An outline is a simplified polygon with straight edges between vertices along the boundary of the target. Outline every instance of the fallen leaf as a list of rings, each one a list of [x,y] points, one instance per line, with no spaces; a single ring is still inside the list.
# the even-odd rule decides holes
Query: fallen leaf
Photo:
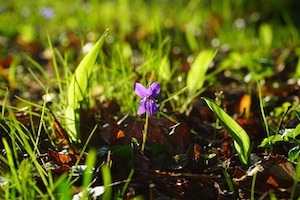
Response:
[[[52,162],[53,160],[55,164],[60,165],[67,164],[71,166],[73,166],[76,162],[78,158],[79,160],[79,156],[72,154],[66,154],[54,151],[51,149],[48,150],[49,156],[49,158]]]

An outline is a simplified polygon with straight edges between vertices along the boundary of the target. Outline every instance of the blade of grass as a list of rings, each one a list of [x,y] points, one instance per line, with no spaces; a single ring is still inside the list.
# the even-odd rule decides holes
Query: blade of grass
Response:
[[[89,142],[90,142],[91,139],[96,130],[97,130],[98,126],[99,125],[96,125],[91,132],[89,136],[86,141],[86,142],[81,150],[79,157],[76,162],[74,166],[76,168],[78,165],[83,155],[84,154]],[[68,183],[69,181],[70,183],[75,170],[72,170],[69,175],[68,179]]]
[[[299,184],[300,172],[300,161],[298,158],[298,162],[296,166],[296,174],[294,180],[294,182],[292,188],[291,195],[290,199],[294,199],[295,193],[297,188],[298,182]],[[299,197],[298,198],[299,200]]]
[[[46,91],[46,87],[45,84],[43,84],[41,80],[40,81],[40,77],[39,79],[35,72],[31,71],[33,70],[29,68],[28,69],[29,72],[32,76],[42,88],[45,92]]]
[[[59,199],[64,200],[68,200],[72,198],[72,194],[71,192],[69,183],[67,177],[68,176],[67,173],[62,174],[59,178],[58,178],[54,184],[54,188],[56,189],[57,187]]]
[[[258,80],[255,79],[257,87],[259,100],[259,104],[262,117],[264,125],[268,140],[269,145],[269,149],[271,156],[273,151],[272,147],[270,139],[269,140],[270,136],[269,129],[267,121],[265,114],[263,102],[262,95],[258,81]]]
[[[39,174],[42,181],[49,195],[53,200],[54,198],[53,192],[52,192],[47,179],[48,174],[45,171],[36,158],[37,158],[37,156],[34,152],[28,140],[30,140],[29,139],[24,131],[24,127],[21,127],[19,123],[11,109],[9,109],[10,119],[9,118],[11,125],[11,134],[16,136],[15,137],[17,138],[18,142],[22,144],[22,146],[28,154],[31,159],[31,160]],[[16,155],[15,157],[17,158],[18,156]]]
[[[256,171],[253,175],[251,187],[251,200],[255,200],[255,185],[257,176],[257,172]]]
[[[52,60],[55,73],[55,74],[57,81],[60,94],[63,94],[63,89],[61,81],[60,74],[58,68],[56,57],[54,51],[54,49],[52,45],[51,39],[49,34],[47,34],[48,43],[52,56]]]
[[[127,178],[125,183],[122,189],[121,196],[123,198],[125,198],[125,193],[131,180],[134,173],[134,169],[132,168],[128,176],[128,178]]]
[[[2,141],[6,152],[7,160],[11,173],[12,177],[12,181],[15,185],[17,190],[21,193],[22,191],[21,185],[19,181],[15,164],[14,165],[13,152],[12,153],[11,149],[8,144],[7,140],[4,138],[2,138]]]
[[[40,122],[38,128],[38,129],[36,137],[36,141],[34,143],[34,149],[33,151],[38,153],[39,156],[40,154],[40,150],[39,152],[38,146],[42,131],[43,124],[42,122],[44,121],[45,113],[46,105],[46,101],[44,101],[43,104],[42,111],[40,117]],[[34,123],[32,120],[32,130],[34,130]],[[46,94],[48,94],[48,90],[47,89]]]
[[[6,92],[4,98],[2,102],[2,106],[0,118],[3,118],[5,113],[5,111],[7,100],[9,93],[8,87],[7,89],[6,87]]]
[[[88,154],[86,162],[87,169],[86,167],[83,177],[83,182],[82,186],[84,189],[88,188],[89,185],[92,180],[93,176],[93,170],[96,160],[96,151],[93,149],[91,149]]]
[[[209,107],[217,116],[223,126],[230,134],[233,137],[235,149],[236,149],[241,161],[243,164],[248,165],[249,161],[250,149],[251,142],[250,144],[250,138],[244,129],[233,119],[222,109],[212,100],[208,98],[201,98],[206,102]]]
[[[111,180],[111,175],[110,168],[108,164],[109,163],[104,163],[106,164],[102,165],[101,169],[102,175],[105,191],[103,195],[103,199],[111,199],[112,195]]]
[[[229,174],[225,168],[222,168],[222,171],[228,186],[229,192],[232,193],[234,192],[234,186],[231,178]]]
[[[35,60],[28,55],[24,53],[25,54],[22,54],[25,58],[26,59],[35,67],[37,68],[42,75],[42,76],[46,81],[46,82],[50,83],[51,82],[49,78],[49,76],[46,72],[44,68]],[[30,69],[32,71],[29,67],[28,69]]]
[[[91,182],[93,177],[94,166],[96,161],[96,151],[93,149],[91,149],[88,154],[86,162],[86,169],[84,169],[83,182],[82,186],[83,190],[82,195],[83,197],[81,198],[87,198],[89,195],[89,186],[93,185],[92,184]]]

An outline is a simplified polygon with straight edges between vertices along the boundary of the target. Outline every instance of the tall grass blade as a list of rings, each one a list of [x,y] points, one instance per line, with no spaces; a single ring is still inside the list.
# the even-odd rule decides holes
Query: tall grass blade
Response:
[[[256,171],[253,175],[251,187],[251,200],[255,200],[255,189],[257,174],[257,173]]]
[[[246,165],[248,165],[249,161],[250,149],[250,138],[244,129],[233,119],[221,108],[212,100],[208,98],[201,98],[206,102],[209,107],[216,115],[224,127],[230,134],[233,137],[235,149],[236,149],[242,163]]]
[[[103,195],[103,199],[111,199],[112,194],[111,181],[111,175],[110,168],[108,164],[103,164],[105,165],[102,165],[101,169],[102,173],[103,181],[105,189],[105,191]]]
[[[8,144],[7,140],[4,138],[2,138],[2,141],[6,152],[7,160],[11,173],[12,177],[12,181],[14,182],[15,186],[18,191],[18,192],[22,193],[22,191],[21,184],[20,184],[17,172],[17,168],[14,163],[13,153],[11,149]]]
[[[88,187],[92,180],[93,176],[94,167],[96,162],[96,151],[93,149],[92,148],[89,152],[88,156],[87,157],[86,164],[87,168],[85,170],[83,179],[83,183],[82,187],[87,188],[88,188]]]
[[[273,150],[270,139],[269,140],[270,136],[270,133],[268,124],[265,113],[264,109],[263,100],[262,94],[261,91],[258,80],[256,79],[255,79],[257,87],[259,100],[259,104],[262,117],[264,125],[268,140],[269,145],[269,149],[271,156],[273,152]]]
[[[300,162],[298,158],[298,162],[296,166],[296,173],[294,181],[292,188],[291,195],[290,199],[294,199],[297,188],[298,182],[299,184],[300,174]],[[298,198],[299,200],[299,197]]]

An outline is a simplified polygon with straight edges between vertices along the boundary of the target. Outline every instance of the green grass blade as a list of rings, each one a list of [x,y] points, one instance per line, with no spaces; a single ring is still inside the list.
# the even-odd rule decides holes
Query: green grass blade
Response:
[[[15,185],[16,189],[21,193],[22,193],[22,188],[20,183],[19,180],[17,172],[17,168],[14,163],[13,153],[11,149],[8,144],[8,143],[5,138],[2,138],[2,140],[4,147],[6,151],[7,161],[11,172],[12,180]]]
[[[125,198],[125,193],[132,178],[134,173],[134,169],[132,168],[129,174],[125,184],[124,185],[122,189],[121,196],[123,198]]]
[[[93,149],[92,148],[89,152],[89,153],[86,160],[86,164],[87,168],[85,170],[83,179],[83,183],[82,187],[86,189],[87,188],[88,188],[90,183],[91,183],[93,176],[94,167],[96,162],[96,151]]]
[[[203,51],[199,53],[192,64],[190,69],[188,73],[186,82],[188,87],[188,90],[190,95],[194,93],[198,90],[202,88],[204,84],[206,73],[209,67],[209,65],[215,56],[216,55],[216,51],[210,50],[203,50]]]
[[[265,113],[264,109],[262,93],[260,88],[259,83],[257,79],[255,79],[257,87],[258,95],[259,99],[259,103],[261,114],[263,121],[264,125],[268,140],[269,145],[269,149],[271,156],[273,152],[273,150],[270,139],[269,140],[270,136],[270,133],[268,124]],[[254,76],[255,78],[255,73]]]
[[[212,100],[208,98],[203,98],[211,110],[215,113],[220,121],[224,127],[230,134],[233,137],[235,149],[236,149],[242,163],[246,165],[247,165],[249,161],[250,149],[250,139],[248,135],[244,129],[233,119],[222,109]]]
[[[234,186],[231,178],[229,174],[226,170],[225,168],[222,168],[223,175],[227,183],[230,194],[231,193],[235,192],[234,191]]]
[[[57,190],[59,197],[60,200],[68,200],[72,199],[72,195],[70,187],[70,184],[67,177],[68,176],[67,173],[64,173],[58,178],[54,184],[54,188]]]
[[[255,172],[253,176],[251,187],[251,200],[255,200],[255,189],[257,174],[257,172]]]
[[[296,190],[297,190],[297,184],[299,183],[300,173],[300,162],[298,159],[298,162],[296,166],[296,173],[294,181],[292,188],[291,195],[290,199],[294,199]],[[298,198],[299,200],[299,197]]]
[[[105,189],[105,190],[104,194],[103,199],[111,199],[112,194],[111,181],[111,173],[110,168],[108,164],[103,164],[105,165],[102,165],[101,169],[102,173],[103,181]]]
[[[89,153],[86,160],[86,169],[84,171],[82,187],[84,192],[83,193],[83,197],[87,198],[89,195],[88,189],[91,184],[93,176],[94,167],[96,160],[96,151],[93,149],[92,148],[89,152]]]
[[[80,101],[84,100],[84,96],[88,86],[88,82],[94,66],[94,64],[98,56],[100,50],[108,33],[107,29],[96,43],[92,49],[82,60],[79,64],[72,77],[68,87],[68,96],[67,94],[68,104],[65,112],[66,120],[66,128],[71,134],[72,139],[76,141],[77,137],[79,127],[79,123],[77,123],[79,119],[78,109],[80,108]]]

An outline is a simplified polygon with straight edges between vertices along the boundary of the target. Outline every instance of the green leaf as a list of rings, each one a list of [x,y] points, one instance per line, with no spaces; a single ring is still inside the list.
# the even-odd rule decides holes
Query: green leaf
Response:
[[[108,33],[108,28],[102,35],[91,50],[82,60],[79,64],[72,77],[68,87],[68,94],[67,96],[68,100],[68,104],[65,112],[66,128],[68,132],[73,140],[77,140],[78,136],[79,126],[79,114],[80,102],[84,100],[86,90],[88,86],[88,82],[94,66],[96,60],[100,50]]]
[[[284,139],[290,141],[288,140],[295,139],[300,133],[300,124],[299,124],[293,129],[286,129],[280,130],[284,133],[282,134],[284,138]]]
[[[268,49],[271,47],[273,39],[273,34],[272,27],[268,24],[262,24],[259,28],[259,36],[260,42],[262,46]]]
[[[294,109],[294,112],[298,119],[300,120],[300,105],[298,106]],[[300,60],[299,58],[299,62],[300,64]],[[300,68],[299,67],[299,69],[300,69]]]
[[[221,108],[212,100],[208,98],[203,98],[209,107],[216,115],[224,127],[230,134],[233,137],[234,141],[234,145],[241,160],[243,164],[247,165],[249,161],[250,149],[250,139],[248,135],[244,129],[233,119]]]
[[[77,130],[79,130],[79,122],[80,114],[78,109],[75,110],[74,108],[69,105],[68,105],[65,110],[65,126],[68,133],[70,137],[73,141],[76,141],[78,137],[77,136]]]
[[[70,83],[68,89],[68,105],[69,105],[74,108],[78,108],[79,106],[79,102],[83,100],[88,84],[88,82],[94,66],[94,64],[101,48],[108,33],[108,30],[106,30],[91,50],[82,60],[79,64],[73,75]]]
[[[159,68],[159,76],[161,76],[161,77],[164,81],[168,81],[172,78],[171,77],[170,62],[168,58],[168,56],[164,56],[161,60]]]
[[[132,148],[129,145],[127,146],[116,145],[112,147],[112,151],[113,155],[118,156],[116,157],[120,157],[124,159],[129,160],[133,158]]]
[[[300,146],[296,146],[292,148],[291,148],[288,153],[288,160],[291,162],[296,162],[300,157]]]
[[[277,134],[278,135],[272,135],[264,139],[258,147],[270,147],[277,142],[284,141],[284,140],[281,135]]]
[[[209,67],[209,65],[213,59],[216,54],[216,51],[208,50],[203,50],[203,51],[199,53],[192,64],[187,76],[187,83],[189,94],[194,94],[195,92],[203,87],[206,77],[206,73]]]

